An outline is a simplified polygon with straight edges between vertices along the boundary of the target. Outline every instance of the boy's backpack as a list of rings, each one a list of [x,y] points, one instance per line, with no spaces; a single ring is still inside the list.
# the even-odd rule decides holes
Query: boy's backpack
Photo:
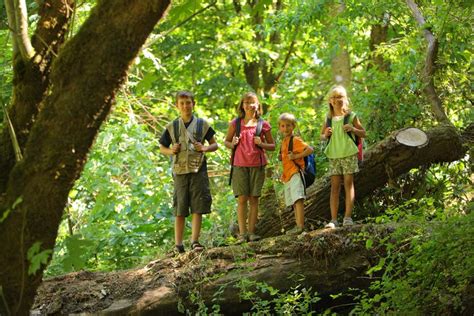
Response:
[[[197,141],[202,143],[204,135],[201,134],[203,134],[203,130],[204,120],[201,118],[197,118],[196,127],[196,139],[191,138],[191,141]],[[179,126],[180,126],[179,122],[179,118],[178,118],[173,121],[173,129],[174,139],[178,141],[180,133],[179,130]]]
[[[302,170],[299,165],[295,163],[295,164],[299,169],[301,178],[303,182],[305,189],[314,183],[316,175],[315,157],[313,152],[311,154],[305,157],[304,158],[304,162],[305,166]],[[288,148],[288,152],[292,152],[293,148],[293,136],[291,136],[289,142]]]
[[[233,172],[233,166],[235,155],[236,148],[238,144],[232,149],[231,160],[231,167],[229,179],[229,185],[231,185],[231,183]],[[257,123],[255,136],[260,136],[263,128],[263,119],[259,118],[258,117]],[[242,118],[239,117],[235,118],[236,124],[235,137],[240,137],[241,125],[241,119]]]
[[[361,138],[351,132],[347,132],[348,136],[353,140],[358,149],[358,160],[359,162],[363,162],[364,158],[363,148],[364,144],[363,138]],[[345,115],[343,121],[343,125],[345,125],[349,123],[350,115],[350,113]],[[332,123],[332,122],[331,118],[327,117],[326,120],[326,127],[331,127]],[[329,144],[330,138],[330,136],[327,141],[327,144]],[[355,120],[356,116],[355,114],[354,118]]]

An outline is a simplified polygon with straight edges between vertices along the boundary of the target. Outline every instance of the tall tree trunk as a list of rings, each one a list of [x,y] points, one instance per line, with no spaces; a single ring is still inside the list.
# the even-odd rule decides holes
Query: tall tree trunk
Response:
[[[5,241],[0,244],[0,280],[6,305],[0,302],[0,314],[12,314],[27,315],[37,288],[41,281],[44,264],[32,274],[28,273],[30,265],[27,254],[32,245],[39,242],[41,251],[53,249],[57,232],[70,189],[82,170],[88,152],[101,124],[109,113],[114,97],[115,92],[124,79],[128,68],[149,34],[168,8],[170,1],[166,0],[145,1],[141,0],[105,0],[100,1],[80,30],[62,49],[51,70],[48,96],[42,100],[41,110],[33,124],[24,148],[24,159],[15,165],[8,176],[6,195],[0,207],[0,218],[5,217],[0,224],[0,240]]]
[[[351,83],[351,79],[352,75],[350,61],[350,55],[348,50],[347,45],[343,39],[340,38],[337,40],[338,44],[335,48],[334,54],[331,60],[332,77],[335,84],[341,85],[348,89],[349,89]],[[345,9],[345,4],[342,0],[341,2],[334,4],[331,8],[331,15],[336,19]]]
[[[247,83],[251,86],[254,91],[260,94],[268,95],[276,91],[276,86],[280,81],[289,65],[290,58],[293,53],[299,28],[296,26],[290,43],[287,51],[278,58],[273,59],[265,54],[259,54],[258,60],[247,60],[243,54],[244,64],[244,72]],[[260,30],[263,26],[263,12],[257,12],[256,7],[259,2],[258,0],[248,0],[247,4],[254,12],[250,21],[256,30],[255,37],[255,45],[263,46],[269,45],[273,51],[278,51],[282,41],[281,30],[275,30],[270,33],[267,40],[264,33]],[[280,12],[283,8],[283,1],[277,0],[272,4],[274,12]],[[237,14],[241,12],[242,7],[239,1],[233,1],[234,8]],[[263,109],[267,110],[265,104]]]
[[[375,66],[381,71],[387,71],[389,67],[389,62],[383,58],[383,54],[377,52],[378,46],[383,43],[387,42],[387,34],[389,26],[390,14],[386,13],[379,24],[372,25],[371,29],[369,45],[369,49],[371,53],[371,63],[367,64],[369,69],[373,66]]]

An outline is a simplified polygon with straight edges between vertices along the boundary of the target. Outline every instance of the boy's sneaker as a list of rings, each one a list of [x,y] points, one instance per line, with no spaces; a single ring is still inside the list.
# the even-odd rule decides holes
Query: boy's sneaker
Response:
[[[300,227],[297,226],[292,229],[287,231],[286,234],[287,235],[298,235],[304,232],[304,229]]]
[[[250,235],[249,233],[248,240],[251,242],[257,241],[261,239],[261,237],[260,236],[253,233],[251,233]]]
[[[195,251],[203,251],[205,247],[198,242],[200,241],[193,241],[191,245],[191,249]]]
[[[324,228],[328,228],[333,229],[339,226],[338,221],[336,220],[332,220],[324,226],[326,227]]]
[[[344,217],[343,222],[343,226],[350,226],[354,225],[353,221],[351,217]]]
[[[180,254],[185,253],[185,249],[183,245],[175,245],[175,252],[176,254]]]

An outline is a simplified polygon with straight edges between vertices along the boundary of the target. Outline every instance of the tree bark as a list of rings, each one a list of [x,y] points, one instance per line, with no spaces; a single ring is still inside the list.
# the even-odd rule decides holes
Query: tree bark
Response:
[[[35,312],[46,314],[91,313],[105,315],[130,314],[137,315],[172,315],[179,314],[178,306],[180,302],[193,313],[195,307],[190,300],[190,294],[199,292],[200,300],[209,307],[219,303],[222,314],[229,315],[239,315],[250,310],[253,303],[240,297],[244,283],[251,284],[246,288],[254,290],[256,282],[263,282],[283,293],[297,286],[311,288],[321,297],[345,291],[349,288],[367,288],[370,280],[365,273],[383,251],[378,241],[391,233],[393,228],[380,225],[356,226],[334,230],[319,230],[297,237],[284,235],[240,246],[232,246],[208,249],[202,253],[190,252],[175,258],[168,258],[154,261],[143,268],[113,273],[96,273],[80,272],[47,280],[42,284],[35,302]],[[356,236],[363,231],[375,241],[374,247],[369,250],[365,247],[365,240]],[[268,298],[268,294],[257,292],[253,299],[259,297]]]
[[[62,49],[51,70],[48,96],[40,101],[42,105],[41,110],[33,124],[24,148],[24,159],[15,165],[7,176],[6,187],[6,194],[0,207],[0,218],[5,217],[0,223],[0,268],[0,283],[2,287],[4,300],[0,300],[0,314],[27,315],[42,277],[43,265],[34,274],[28,275],[29,261],[26,254],[35,242],[41,242],[41,251],[53,249],[57,232],[70,189],[82,170],[88,152],[101,124],[109,113],[116,91],[124,79],[129,66],[155,25],[162,17],[169,5],[169,0],[140,1],[120,0],[101,0],[80,30]],[[33,82],[42,78],[27,78]]]
[[[425,147],[412,147],[400,144],[395,138],[402,130],[396,131],[365,153],[365,159],[359,171],[354,177],[356,200],[360,200],[369,195],[377,188],[381,187],[390,181],[414,168],[441,162],[451,162],[462,158],[467,151],[462,140],[456,129],[448,126],[440,126],[427,131],[428,143]],[[327,220],[331,217],[329,211],[330,183],[327,178],[322,178],[308,189],[308,196],[305,202],[305,217],[307,221]],[[258,234],[266,237],[278,235],[294,226],[294,212],[290,209],[280,210],[273,208],[269,210],[262,209],[263,216],[257,226]],[[469,134],[469,129],[464,132]]]

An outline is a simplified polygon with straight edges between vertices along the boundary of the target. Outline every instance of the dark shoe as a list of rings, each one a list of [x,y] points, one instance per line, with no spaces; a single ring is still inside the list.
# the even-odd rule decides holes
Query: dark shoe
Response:
[[[191,245],[191,249],[197,251],[201,251],[205,249],[203,248],[206,248],[197,241],[193,241]]]
[[[178,255],[179,254],[185,253],[185,249],[183,245],[176,245],[175,247],[175,251]]]

